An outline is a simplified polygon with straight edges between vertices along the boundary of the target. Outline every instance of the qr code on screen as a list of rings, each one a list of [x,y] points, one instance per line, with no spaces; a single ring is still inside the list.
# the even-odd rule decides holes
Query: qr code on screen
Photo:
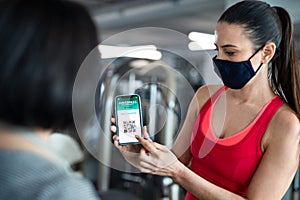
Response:
[[[136,132],[136,127],[135,120],[132,120],[128,121],[123,121],[124,131],[124,133],[132,133]]]

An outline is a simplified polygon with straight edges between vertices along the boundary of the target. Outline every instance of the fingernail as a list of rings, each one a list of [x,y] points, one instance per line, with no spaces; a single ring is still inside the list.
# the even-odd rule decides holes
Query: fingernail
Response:
[[[136,137],[134,138],[139,139],[139,136],[137,135],[134,136]]]

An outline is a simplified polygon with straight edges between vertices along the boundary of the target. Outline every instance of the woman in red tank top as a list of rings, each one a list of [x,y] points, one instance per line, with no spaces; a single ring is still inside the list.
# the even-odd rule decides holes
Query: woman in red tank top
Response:
[[[213,59],[215,71],[222,80],[225,86],[215,85],[201,87],[196,93],[189,107],[186,119],[171,151],[166,147],[150,140],[146,131],[144,131],[145,139],[138,137],[143,147],[140,152],[138,160],[134,162],[123,153],[124,157],[143,172],[170,177],[187,191],[186,200],[199,199],[219,199],[223,200],[244,199],[281,199],[287,190],[298,168],[300,144],[300,126],[299,122],[300,108],[300,73],[294,45],[291,20],[289,14],[282,7],[272,7],[263,1],[242,1],[227,9],[219,19],[215,31],[216,39],[215,43],[217,54]],[[118,146],[118,137],[114,136],[115,145],[123,152],[126,147]]]

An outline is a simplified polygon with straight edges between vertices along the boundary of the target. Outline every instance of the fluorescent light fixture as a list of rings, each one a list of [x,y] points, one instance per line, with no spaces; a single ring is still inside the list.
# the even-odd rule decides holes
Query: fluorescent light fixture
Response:
[[[151,13],[151,14],[160,10],[172,9],[174,7],[174,3],[170,2],[160,2],[158,3],[157,3],[140,6],[124,9],[122,13],[125,16],[131,16],[135,17],[143,15],[146,13]]]
[[[129,63],[130,66],[134,68],[140,68],[145,66],[149,64],[150,62],[148,60],[140,59],[138,60],[134,60]]]
[[[159,60],[160,60],[162,56],[161,52],[157,50],[156,46],[152,45],[138,46],[130,46],[128,47],[120,46],[100,45],[99,44],[98,48],[101,54],[101,58],[105,59],[106,58],[110,58],[127,57],[144,59]]]
[[[212,50],[216,49],[216,45],[215,47],[214,43],[209,42],[205,41],[201,42],[197,42],[193,41],[194,42],[190,42],[188,45],[189,50],[193,51],[206,50]]]
[[[195,41],[200,42],[204,40],[208,40],[213,41],[213,44],[215,40],[215,36],[214,34],[210,34],[197,32],[190,32],[188,36],[191,41]]]
[[[162,56],[161,52],[160,52],[156,50],[136,50],[138,51],[131,52],[125,55],[127,57],[136,58],[147,59],[156,60],[160,60]]]
[[[215,40],[215,35],[211,34],[196,32],[190,32],[188,36],[189,38],[192,42],[189,43],[189,49],[193,51],[202,50],[210,50],[215,49],[215,44],[214,46]]]

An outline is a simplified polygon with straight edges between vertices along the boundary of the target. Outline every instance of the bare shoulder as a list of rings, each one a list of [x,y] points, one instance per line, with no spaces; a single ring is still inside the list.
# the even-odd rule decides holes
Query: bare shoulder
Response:
[[[205,85],[201,87],[196,91],[193,101],[194,101],[194,105],[196,108],[197,112],[199,111],[208,100],[216,91],[222,87],[222,85]]]
[[[272,139],[280,141],[285,140],[294,140],[300,142],[300,123],[299,119],[294,111],[286,104],[284,104],[276,113],[270,123],[268,129],[269,129],[269,133]]]
[[[278,111],[275,115],[274,117],[273,126],[275,126],[275,128],[283,128],[280,130],[284,130],[288,132],[295,133],[296,135],[300,135],[300,123],[299,119],[294,111],[286,104],[284,104]]]
[[[222,85],[205,85],[201,87],[197,90],[195,96],[196,94],[197,99],[201,99],[206,102],[214,93],[222,87],[224,86]]]

